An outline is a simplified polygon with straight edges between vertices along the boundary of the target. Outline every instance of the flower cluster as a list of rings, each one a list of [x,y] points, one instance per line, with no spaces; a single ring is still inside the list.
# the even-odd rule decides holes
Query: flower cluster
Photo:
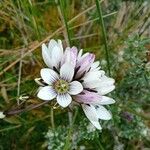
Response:
[[[112,104],[116,101],[104,95],[110,92],[115,89],[114,83],[114,79],[110,78],[106,76],[104,71],[100,68],[98,61],[94,62],[95,58],[95,55],[91,53],[87,53],[83,54],[83,50],[78,51],[76,47],[71,47],[73,48],[67,47],[64,51],[61,40],[56,41],[51,39],[47,47],[44,43],[42,46],[42,54],[44,61],[48,68],[43,68],[40,73],[42,77],[35,80],[40,84],[40,89],[37,95],[40,99],[47,100],[51,100],[55,99],[60,106],[65,107],[69,106],[73,101],[77,103],[82,104],[81,105],[86,116],[97,129],[102,129],[99,123],[99,119],[106,120],[111,119],[111,114],[103,105]]]

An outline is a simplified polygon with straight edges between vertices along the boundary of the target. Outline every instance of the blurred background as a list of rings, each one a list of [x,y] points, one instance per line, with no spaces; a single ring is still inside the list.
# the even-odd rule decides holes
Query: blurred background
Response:
[[[105,0],[101,1],[95,0],[6,0],[0,0],[0,111],[8,111],[16,108],[19,109],[26,108],[26,106],[39,104],[42,101],[35,97],[38,86],[33,80],[39,76],[40,69],[46,66],[42,60],[41,51],[41,47],[42,43],[47,43],[51,38],[56,39],[62,39],[64,47],[69,46],[73,46],[96,54],[96,60],[100,60],[102,69],[116,81],[116,89],[109,95],[115,99],[116,103],[107,108],[113,113],[113,119],[109,121],[101,121],[103,129],[102,131],[95,130],[89,123],[80,107],[71,110],[73,115],[73,125],[69,125],[68,112],[70,110],[57,107],[53,109],[53,103],[49,103],[39,108],[16,115],[10,115],[2,120],[0,120],[0,150],[41,150],[45,149],[54,150],[144,150],[150,150],[150,56],[150,0]],[[104,20],[104,26],[101,25]]]

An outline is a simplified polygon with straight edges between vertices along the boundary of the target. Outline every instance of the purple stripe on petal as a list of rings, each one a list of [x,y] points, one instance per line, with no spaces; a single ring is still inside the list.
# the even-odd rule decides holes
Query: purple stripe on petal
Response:
[[[66,62],[67,62],[71,59],[69,58],[70,54],[70,47],[66,47],[66,49],[65,49],[63,57],[61,61],[61,66]]]
[[[97,104],[101,101],[102,97],[100,94],[93,92],[85,90],[82,90],[84,91],[79,94],[75,96],[74,97],[75,100],[80,103],[91,104]]]
[[[77,56],[77,52],[78,52],[77,48],[73,46],[70,50],[70,60],[73,66],[77,65],[76,64]]]
[[[83,73],[87,72],[90,68],[92,63],[93,63],[95,59],[95,55],[90,53],[89,54],[78,62],[77,63],[77,67],[81,66],[80,67],[80,68],[77,73],[75,78],[78,78],[82,76],[83,74]]]
[[[65,51],[64,56],[62,59],[61,65],[62,65],[67,62],[67,63],[71,63],[75,68],[77,57],[77,52],[78,52],[77,48],[73,46],[72,48],[68,47],[67,47]]]

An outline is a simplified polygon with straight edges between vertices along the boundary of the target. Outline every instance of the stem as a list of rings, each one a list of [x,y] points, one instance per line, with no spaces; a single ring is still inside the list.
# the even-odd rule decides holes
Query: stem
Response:
[[[71,128],[72,125],[72,116],[73,118],[72,112],[69,111],[68,114],[69,124]]]
[[[77,28],[81,26],[84,26],[90,23],[92,23],[99,20],[99,17],[97,17],[95,18],[84,22],[71,27],[68,29],[71,30]],[[114,12],[113,12],[109,14],[103,15],[103,18],[105,18],[113,15],[117,13],[117,11],[116,11]]]
[[[98,139],[96,140],[99,146],[99,150],[104,150],[104,149],[100,141]]]
[[[50,101],[44,101],[44,102],[34,105],[32,105],[32,104],[23,109],[18,110],[14,110],[6,111],[3,113],[6,115],[13,115],[18,114],[23,112],[32,110],[36,108],[38,108],[45,104],[49,102]]]
[[[99,20],[102,30],[103,37],[104,39],[103,38],[104,42],[105,50],[106,55],[107,65],[109,75],[110,77],[110,69],[109,54],[108,49],[107,38],[106,31],[103,18],[102,14],[101,3],[100,5],[99,0],[95,0],[97,8],[97,9],[99,16]]]
[[[19,125],[14,126],[2,129],[0,131],[1,132],[12,130],[17,128],[21,127],[20,123]]]
[[[67,34],[68,38],[67,36],[69,43],[69,47],[71,44],[71,39],[70,35],[69,28],[67,20],[66,14],[64,10],[65,10],[64,5],[63,1],[64,2],[63,0],[59,0],[60,7],[63,19],[64,24],[66,29]]]
[[[21,14],[19,17],[16,6],[13,4],[14,9],[18,20],[18,24],[19,30],[22,36],[25,47],[28,45],[28,42],[26,38],[24,33],[26,33],[26,30],[24,24],[23,16]],[[20,86],[21,82],[22,70],[22,57],[24,53],[22,49],[21,51],[20,57],[19,68],[18,76],[17,89],[17,96],[21,95],[20,94]],[[21,10],[21,8],[20,3],[21,2],[17,1],[17,5],[19,9],[20,12]],[[19,104],[19,100],[17,100],[18,106]]]
[[[72,123],[68,131],[68,135],[66,139],[65,145],[63,150],[70,150],[70,142],[71,134],[73,130],[73,125],[75,122],[78,112],[78,107],[75,112],[74,116],[72,120]]]
[[[55,109],[51,108],[51,123],[53,130],[55,128],[54,117],[54,110]]]

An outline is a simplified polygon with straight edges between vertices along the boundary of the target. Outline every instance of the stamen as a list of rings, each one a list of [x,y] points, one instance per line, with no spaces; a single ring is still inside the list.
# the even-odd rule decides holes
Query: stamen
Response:
[[[54,86],[54,90],[55,89],[57,93],[61,94],[66,93],[69,89],[69,83],[64,80],[61,79],[61,80],[56,81],[53,86]]]

